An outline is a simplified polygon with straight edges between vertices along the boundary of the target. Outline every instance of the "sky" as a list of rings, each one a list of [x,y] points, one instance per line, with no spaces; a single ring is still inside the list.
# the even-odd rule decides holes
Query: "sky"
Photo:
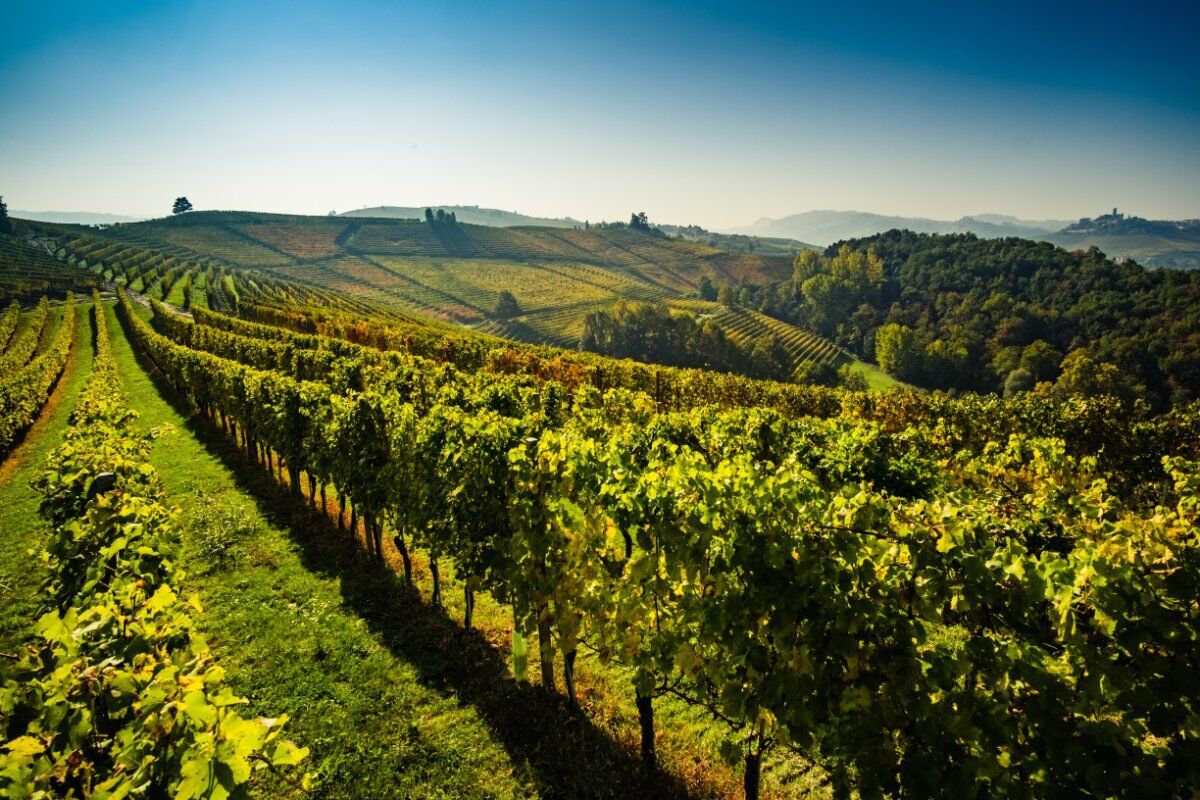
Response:
[[[9,3],[0,30],[0,192],[12,208],[164,216],[176,196],[187,195],[198,209],[238,209],[317,214],[376,205],[474,204],[544,216],[618,220],[642,209],[655,221],[722,229],[815,209],[846,209],[949,219],[977,213],[1005,213],[1029,219],[1073,219],[1113,208],[1151,218],[1200,218],[1200,2],[956,2],[690,3],[328,2],[65,2]]]

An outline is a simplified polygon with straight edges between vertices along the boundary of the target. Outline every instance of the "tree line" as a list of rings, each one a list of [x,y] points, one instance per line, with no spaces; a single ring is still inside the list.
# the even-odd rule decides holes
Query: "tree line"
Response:
[[[718,370],[777,380],[789,380],[792,376],[792,358],[776,337],[762,337],[748,347],[733,339],[715,322],[672,310],[663,304],[621,302],[612,309],[593,311],[586,314],[580,345],[582,349],[604,355],[672,366]]]

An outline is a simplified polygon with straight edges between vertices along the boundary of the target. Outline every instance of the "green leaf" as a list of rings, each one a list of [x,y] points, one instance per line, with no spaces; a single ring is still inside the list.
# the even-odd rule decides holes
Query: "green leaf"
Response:
[[[282,740],[277,745],[271,757],[271,763],[276,766],[293,766],[298,764],[304,760],[309,754],[309,748],[297,746],[289,740]]]

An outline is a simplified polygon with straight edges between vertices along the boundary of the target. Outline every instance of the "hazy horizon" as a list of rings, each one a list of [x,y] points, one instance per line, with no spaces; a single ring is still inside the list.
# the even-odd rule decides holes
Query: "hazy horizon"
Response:
[[[623,220],[631,210],[646,210],[654,220],[722,229],[814,210],[840,209],[947,221],[985,212],[1038,220],[1089,217],[1113,208],[1159,220],[1200,216],[1200,56],[1188,40],[1200,22],[1200,10],[1181,3],[1059,5],[1010,4],[1003,9],[867,6],[850,21],[828,6],[622,5],[601,9],[505,3],[449,9],[430,4],[355,2],[339,4],[119,3],[12,8],[0,37],[0,78],[7,87],[0,108],[0,190],[12,209],[78,211],[145,217],[165,215],[174,197],[186,194],[198,208],[317,214],[379,205],[468,204],[547,217]]]
[[[883,217],[902,217],[928,219],[936,221],[952,222],[967,218],[985,218],[991,216],[1011,217],[1024,222],[1054,222],[1071,223],[1083,216],[1098,216],[1112,211],[1111,207],[1092,210],[1087,213],[1058,218],[1037,219],[987,210],[958,214],[952,217],[934,218],[911,214],[892,213],[862,208],[808,208],[773,217],[761,216],[730,225],[712,227],[723,229],[745,228],[763,220],[777,220],[789,217],[823,213],[867,214]],[[195,208],[194,211],[216,211],[309,216],[326,216],[335,211],[336,215],[373,208],[477,208],[485,210],[510,212],[526,216],[553,219],[573,219],[582,223],[585,219],[565,213],[532,214],[518,208],[503,208],[483,206],[477,203],[399,203],[389,202],[349,207],[344,209],[330,209],[323,213],[283,211],[267,208]],[[144,214],[125,213],[106,209],[19,209],[10,207],[10,213],[19,219],[22,213],[44,215],[79,215],[106,216],[143,221],[172,217],[170,209]],[[683,222],[677,220],[652,218],[653,223],[675,225],[702,224],[694,220]],[[1120,207],[1120,211],[1127,216],[1146,216],[1134,210]],[[610,219],[596,218],[590,222],[626,221],[626,215]]]

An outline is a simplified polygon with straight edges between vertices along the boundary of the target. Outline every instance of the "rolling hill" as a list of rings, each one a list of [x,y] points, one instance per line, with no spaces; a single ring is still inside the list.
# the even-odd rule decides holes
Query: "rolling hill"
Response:
[[[1067,250],[1087,249],[1095,246],[1110,257],[1132,259],[1147,267],[1200,269],[1200,220],[1166,221],[1120,215],[1113,213],[1093,220],[1087,219],[1066,227],[1061,231],[1042,238]]]
[[[10,212],[13,217],[33,221],[48,222],[64,224],[99,225],[107,225],[140,221],[145,218],[115,214],[79,211],[34,211],[14,210]]]
[[[696,225],[683,226],[667,224],[662,224],[657,226],[670,236],[693,242],[699,242],[732,252],[755,253],[762,255],[780,255],[794,258],[800,251],[808,249],[822,249],[815,245],[795,239],[752,235],[718,233]]]
[[[852,211],[812,211],[777,219],[761,219],[751,226],[735,229],[734,233],[767,241],[769,237],[789,237],[824,246],[840,241],[868,237],[894,229],[931,234],[971,233],[981,238],[1000,238],[1015,237],[1048,242],[1068,250],[1085,250],[1095,246],[1111,258],[1132,259],[1147,267],[1190,269],[1200,268],[1200,222],[1195,220],[1167,221],[1146,220],[1141,218],[1107,215],[1083,224],[1056,220],[1031,221],[1005,215],[985,214],[966,216],[954,221],[883,215]]]
[[[715,284],[765,283],[791,276],[791,257],[730,252],[703,244],[640,232],[620,226],[585,229],[434,224],[402,219],[291,216],[238,212],[194,212],[186,215],[100,230],[68,226],[46,227],[70,251],[83,246],[80,257],[92,252],[91,263],[123,257],[116,253],[90,249],[95,241],[130,249],[149,248],[168,258],[230,270],[253,270],[268,277],[401,312],[414,312],[524,341],[577,347],[586,313],[624,300],[653,302],[692,297],[705,277]],[[494,311],[501,291],[512,291],[522,312],[513,318],[498,318]]]
[[[465,205],[435,205],[418,207],[380,206],[357,209],[339,214],[344,217],[362,217],[396,219],[423,220],[426,208],[436,211],[441,210],[447,213],[453,212],[460,224],[468,224],[501,227],[532,226],[564,228],[583,227],[585,222],[567,217],[563,218],[549,218],[529,216],[516,212]]]

